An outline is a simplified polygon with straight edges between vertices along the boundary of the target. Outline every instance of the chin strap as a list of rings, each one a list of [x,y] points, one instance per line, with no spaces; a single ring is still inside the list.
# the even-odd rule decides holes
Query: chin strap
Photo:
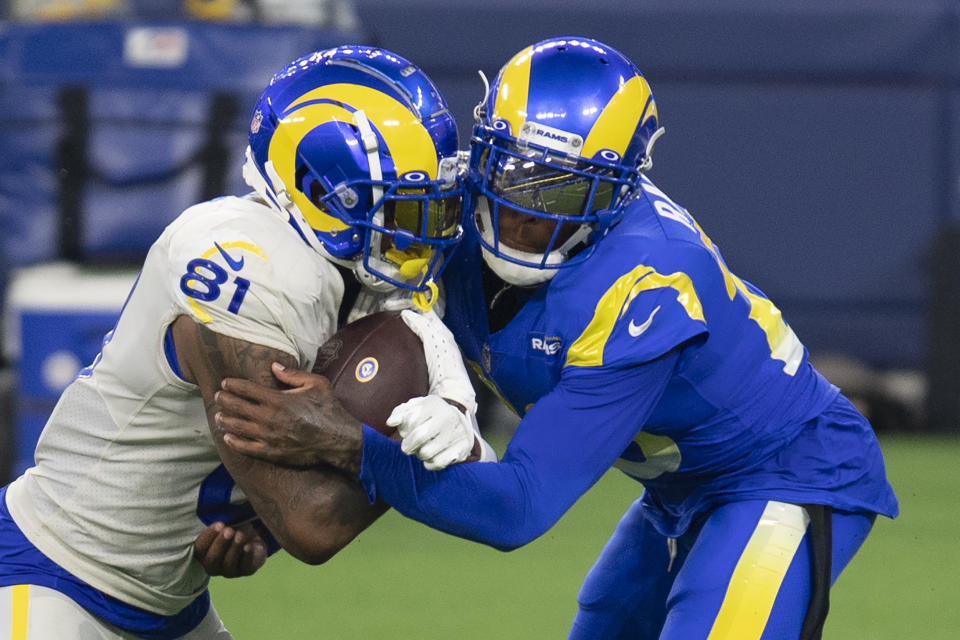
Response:
[[[370,125],[369,121],[363,110],[356,110],[353,115],[353,119],[359,130],[362,145],[367,156],[371,180],[375,183],[371,188],[373,204],[375,208],[382,195],[382,188],[378,183],[382,181],[382,169],[378,149],[378,140]]]
[[[371,222],[378,226],[382,227],[384,223],[383,208],[383,190],[381,185],[383,174],[378,150],[379,146],[377,138],[364,111],[359,109],[353,113],[353,119],[359,131],[361,143],[366,154],[371,182],[371,205],[376,211]],[[363,264],[364,260],[360,258],[357,262],[355,272],[357,276],[366,286],[379,290],[385,290],[384,286],[388,283],[368,272]],[[369,230],[369,244],[372,253],[379,245],[381,233]]]
[[[487,78],[482,70],[478,70],[478,73],[484,85],[484,95],[481,101],[474,107],[473,114],[475,122],[479,124],[482,120],[483,115],[482,111],[487,99],[489,95],[490,85]]]
[[[272,161],[268,160],[264,166],[272,187],[272,191],[275,196],[280,207],[284,209],[288,209],[289,205],[293,204],[292,200],[287,192],[284,184]]]
[[[307,243],[311,248],[328,258],[328,253],[299,209],[289,196],[283,182],[271,161],[267,161],[264,166],[269,181],[258,171],[251,149],[248,145],[246,152],[246,161],[242,169],[243,176],[247,184],[262,198],[269,204],[270,208],[290,224]]]
[[[588,224],[581,224],[579,228],[558,248],[554,250],[565,260],[573,250],[581,243],[585,243],[589,238],[593,230]]]

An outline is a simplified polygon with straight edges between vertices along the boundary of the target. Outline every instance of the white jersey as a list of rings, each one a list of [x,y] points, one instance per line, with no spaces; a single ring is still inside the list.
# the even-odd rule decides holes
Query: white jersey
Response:
[[[301,367],[312,368],[318,347],[335,331],[344,282],[335,268],[308,246],[291,226],[265,205],[250,198],[226,197],[191,207],[169,226],[152,247],[113,332],[106,337],[101,356],[64,391],[36,447],[36,465],[10,486],[6,495],[9,512],[30,542],[61,567],[102,591],[125,602],[162,615],[173,615],[205,590],[209,578],[192,556],[193,542],[208,522],[219,519],[245,500],[226,472],[213,445],[199,389],[177,376],[165,351],[165,331],[176,317],[186,314],[215,332],[280,350],[295,357]]]

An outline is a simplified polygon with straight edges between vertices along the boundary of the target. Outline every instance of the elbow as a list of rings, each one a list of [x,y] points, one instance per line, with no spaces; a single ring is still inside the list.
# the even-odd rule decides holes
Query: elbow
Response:
[[[347,535],[343,532],[320,526],[297,526],[293,525],[286,528],[286,535],[277,536],[278,541],[289,554],[298,560],[309,565],[322,565],[333,557],[353,539],[354,535]]]
[[[489,536],[485,541],[488,545],[500,551],[509,552],[520,548],[532,542],[546,532],[550,527],[552,523],[538,519],[528,517],[511,520],[508,525],[491,532]]]
[[[333,557],[339,550],[338,548],[323,546],[303,546],[292,545],[283,547],[295,558],[306,564],[314,566],[323,564]]]
[[[460,535],[485,544],[499,551],[508,552],[518,549],[532,542],[549,530],[559,519],[563,512],[559,507],[540,497],[541,493],[535,490],[538,486],[523,482],[519,474],[516,488],[508,491],[494,492],[479,495],[476,502],[470,505],[472,516],[466,521],[460,522],[463,526]]]
[[[329,544],[328,541],[322,539],[318,540],[285,539],[279,541],[286,552],[298,560],[309,565],[319,565],[323,564],[332,558],[344,545]]]
[[[528,544],[537,538],[542,533],[531,534],[520,531],[515,531],[490,543],[490,546],[502,552],[508,552],[516,550]]]
[[[509,542],[500,542],[492,543],[490,546],[495,549],[502,552],[509,552],[517,550],[529,542],[527,541],[519,541],[517,542],[511,541]]]

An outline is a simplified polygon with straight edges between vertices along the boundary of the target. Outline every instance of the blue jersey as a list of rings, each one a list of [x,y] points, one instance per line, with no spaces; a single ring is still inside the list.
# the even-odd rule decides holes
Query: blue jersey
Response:
[[[452,484],[478,482],[508,501],[538,485],[542,489],[523,507],[548,512],[528,523],[532,531],[547,526],[613,464],[644,484],[645,513],[665,536],[679,536],[697,516],[718,504],[740,499],[770,499],[796,503],[822,503],[844,510],[896,515],[897,502],[886,480],[882,458],[870,424],[809,363],[807,352],[775,306],[761,291],[730,272],[717,249],[690,214],[645,179],[643,189],[590,258],[575,267],[560,270],[550,282],[537,289],[504,327],[492,333],[488,328],[488,304],[479,275],[482,261],[477,243],[469,237],[446,273],[447,321],[467,359],[504,400],[523,417],[501,464],[516,466],[511,478],[479,479],[498,472],[449,470]],[[437,491],[429,491],[431,514],[424,514],[424,489],[435,481],[420,477],[417,502],[408,515],[481,540],[498,533],[476,526],[487,517],[468,514],[469,506],[444,505]],[[406,497],[369,480],[374,474],[371,462],[366,483],[404,511]],[[463,529],[441,522],[452,513],[459,513]]]

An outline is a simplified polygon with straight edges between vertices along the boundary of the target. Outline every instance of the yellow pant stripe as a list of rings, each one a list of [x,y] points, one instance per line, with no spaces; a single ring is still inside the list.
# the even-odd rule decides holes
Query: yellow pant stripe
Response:
[[[771,501],[767,505],[735,568],[719,612],[707,640],[755,640],[761,637],[772,609],[777,593],[803,537],[810,518],[800,506]]]
[[[29,599],[29,585],[16,585],[12,587],[12,615],[11,640],[25,640],[27,633],[27,619]]]

